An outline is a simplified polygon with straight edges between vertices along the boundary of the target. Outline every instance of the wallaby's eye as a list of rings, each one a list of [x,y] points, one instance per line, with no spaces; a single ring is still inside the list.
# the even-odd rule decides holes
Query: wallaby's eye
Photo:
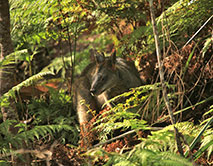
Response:
[[[103,78],[102,76],[102,81],[106,81],[107,77],[108,76],[104,76]]]

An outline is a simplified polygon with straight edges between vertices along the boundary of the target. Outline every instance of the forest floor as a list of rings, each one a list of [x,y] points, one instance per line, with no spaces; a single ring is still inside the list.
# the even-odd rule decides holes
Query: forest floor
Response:
[[[85,151],[82,151],[81,148],[72,148],[67,145],[58,145],[58,146],[54,148],[52,161],[55,161],[52,163],[55,163],[55,166],[59,164],[65,165],[80,166],[86,163],[92,163],[92,165],[100,166],[105,164],[107,161],[108,157],[106,155],[105,157],[101,156],[95,159],[95,161],[85,155]],[[122,140],[118,140],[109,144],[105,145],[103,149],[109,152],[111,151],[108,150],[112,150],[111,152],[115,152],[120,153],[120,150],[127,146],[125,143],[124,139]],[[210,162],[210,163],[208,162],[205,155],[204,155],[198,159],[195,163],[197,164],[195,165],[210,166],[212,162],[213,164],[213,156],[211,156]]]
[[[92,157],[87,155],[88,151],[82,149],[84,148],[80,147],[72,147],[68,144],[66,145],[58,144],[54,146],[52,153],[51,165],[56,166],[60,165],[71,166],[79,166],[87,164],[98,166],[104,165],[107,161],[108,160],[108,156],[107,155],[103,156],[95,156],[95,158],[90,158]],[[134,138],[136,137],[129,137],[128,135],[123,138],[121,138],[113,142],[106,144],[102,145],[102,150],[109,152],[121,153],[132,150],[140,141],[136,139]],[[206,157],[208,155],[204,154],[196,161],[195,160],[195,165],[210,166],[213,161],[213,155],[208,161]],[[147,137],[147,133],[141,133],[146,137]],[[197,151],[195,150],[192,152],[194,153]]]

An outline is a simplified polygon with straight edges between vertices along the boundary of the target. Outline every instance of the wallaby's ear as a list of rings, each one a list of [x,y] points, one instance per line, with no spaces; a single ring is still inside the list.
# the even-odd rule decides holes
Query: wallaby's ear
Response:
[[[89,50],[90,54],[90,60],[91,62],[95,62],[95,50],[93,49],[91,49]]]
[[[116,62],[116,51],[115,49],[111,56],[111,61],[113,66]]]
[[[95,49],[90,49],[90,57],[92,62],[97,62],[95,63],[99,64],[105,61],[105,56],[103,52],[99,52]]]
[[[103,63],[105,60],[105,56],[103,52],[99,53],[101,52],[96,52],[95,55],[95,60],[97,64]]]
[[[116,64],[115,66],[116,60],[116,51],[115,51],[111,54],[109,63],[110,65],[112,70],[115,70],[116,68]]]

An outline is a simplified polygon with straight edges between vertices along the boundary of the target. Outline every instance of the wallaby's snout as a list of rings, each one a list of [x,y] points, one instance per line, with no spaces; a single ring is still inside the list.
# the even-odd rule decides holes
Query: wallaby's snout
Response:
[[[94,82],[92,84],[90,88],[90,94],[93,96],[98,96],[99,95],[106,90],[104,85],[106,85],[103,83],[106,83],[99,80],[96,78]]]
[[[102,73],[97,71],[92,78],[92,81],[90,89],[90,93],[92,96],[96,96],[100,94],[102,91],[102,84],[106,83],[102,81],[104,81],[103,76],[103,74]]]
[[[96,89],[92,88],[90,90],[91,95],[94,96],[95,96],[96,92]]]

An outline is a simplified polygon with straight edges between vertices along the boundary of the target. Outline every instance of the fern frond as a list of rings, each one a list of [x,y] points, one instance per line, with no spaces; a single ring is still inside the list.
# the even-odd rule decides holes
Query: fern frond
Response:
[[[201,145],[199,149],[194,155],[195,160],[196,160],[201,156],[203,152],[207,150],[207,158],[210,159],[210,157],[213,152],[213,130],[211,129],[209,129],[204,135],[204,137],[201,141]]]
[[[162,152],[158,154],[162,157],[162,159],[161,164],[167,166],[191,166],[193,165],[189,160],[178,155],[173,153],[167,152]]]
[[[35,139],[40,140],[38,139],[43,138],[48,135],[54,136],[53,135],[56,133],[60,132],[64,130],[69,131],[69,133],[76,134],[77,136],[77,133],[75,127],[73,126],[68,125],[64,124],[60,125],[56,124],[52,125],[41,125],[36,126],[33,128],[28,130],[28,126],[27,125],[23,123],[19,123],[17,124],[17,121],[11,120],[6,120],[0,124],[0,134],[1,132],[0,139],[0,143],[1,141],[0,148],[0,153],[7,153],[11,150],[9,146],[9,144],[12,144],[14,147],[19,145],[23,143],[23,141],[29,142],[30,141],[34,141]],[[8,132],[11,125],[15,126],[13,125],[16,124],[15,127],[19,129],[18,133],[15,135],[11,134],[13,133]],[[3,139],[2,137],[3,135]]]
[[[142,142],[140,146],[143,148],[149,149],[155,151],[168,151],[176,152],[176,145],[174,136],[173,125],[170,125],[159,131],[152,131],[150,135],[145,139],[144,137],[142,140]],[[197,135],[197,131],[198,133],[201,129],[200,126],[194,126],[193,123],[187,122],[183,122],[181,123],[177,123],[176,126],[181,133],[183,134],[185,139],[188,144],[190,144]]]
[[[14,91],[19,91],[22,87],[26,87],[32,85],[36,82],[42,79],[44,79],[42,78],[46,75],[54,75],[54,73],[49,71],[50,72],[41,72],[32,76],[16,86],[11,89]]]
[[[1,69],[7,66],[15,63],[15,54],[13,53],[10,54],[5,57],[5,58],[0,61],[0,69]]]
[[[105,103],[105,105],[114,101],[118,99],[123,97],[127,97],[131,95],[141,95],[139,94],[150,92],[150,90],[159,90],[160,87],[161,89],[160,84],[161,83],[154,83],[156,84],[144,85],[139,87],[133,88],[132,87],[131,91],[126,92],[119,95],[109,100]]]
[[[53,135],[53,133],[61,131],[61,130],[74,131],[74,128],[72,126],[66,125],[44,125],[40,126],[36,126],[33,128],[29,130],[22,132],[18,133],[14,138],[14,140],[18,139],[19,141],[19,139],[27,141],[34,141],[36,137],[36,139],[41,139],[39,138],[44,137],[48,134]]]
[[[165,128],[163,129],[158,131],[154,131],[149,135],[147,139],[142,138],[142,142],[140,146],[145,149],[149,149],[157,152],[161,151],[165,151],[169,150],[173,152],[175,152],[177,150],[175,144],[174,134],[171,130],[170,128]]]
[[[206,132],[207,128],[210,126],[213,121],[213,116],[203,127],[200,131],[198,135],[196,137],[192,142],[190,145],[190,149],[193,150],[193,149],[198,141],[199,141],[204,132]],[[183,154],[187,157],[189,152],[187,151]]]
[[[136,147],[136,148],[129,152],[122,154],[111,153],[107,153],[107,154],[109,157],[109,159],[105,166],[111,166],[109,165],[118,166],[148,166],[150,165],[167,166],[191,166],[194,165],[189,161],[186,159],[182,157],[177,154],[169,152],[155,152],[151,150],[146,149],[142,149],[138,147]],[[103,153],[102,155],[105,153],[101,152]]]
[[[22,60],[22,57],[26,55],[27,53],[28,55],[28,53],[27,49],[22,49],[24,50],[18,50],[10,54],[5,57],[0,62],[0,69],[2,68],[9,67],[11,65],[16,63],[18,59],[19,60]]]
[[[45,72],[41,72],[30,77],[19,84],[15,86],[6,93],[4,94],[5,98],[7,96],[13,96],[15,92],[18,92],[21,88],[26,87],[32,85],[36,82],[42,79],[44,79],[42,78],[46,75],[54,75],[54,73],[49,71]]]
[[[49,71],[54,73],[56,74],[60,72],[61,72],[62,77],[64,78],[66,73],[65,66],[67,70],[68,69],[69,69],[71,65],[71,57],[66,57],[60,58],[62,57],[58,57],[56,58],[53,60],[52,60],[50,64],[44,68],[43,68],[41,72],[45,72]]]
[[[12,126],[16,123],[18,122],[15,120],[7,120],[3,122],[0,125],[0,151],[1,154],[10,152],[11,148],[10,150],[9,143],[15,142],[12,140],[14,139],[13,135],[9,132],[8,133],[10,126]],[[18,140],[16,140],[15,143],[17,142],[21,142]]]
[[[204,46],[201,51],[202,53],[202,57],[204,58],[206,52],[210,47],[212,45],[213,39],[212,37],[208,37],[210,38],[207,38],[205,44],[204,42]]]
[[[203,115],[204,118],[206,115],[212,115],[213,113],[213,105],[211,105],[210,108],[211,109],[204,114]],[[202,125],[208,122],[211,118],[212,117],[206,119],[200,124]]]

